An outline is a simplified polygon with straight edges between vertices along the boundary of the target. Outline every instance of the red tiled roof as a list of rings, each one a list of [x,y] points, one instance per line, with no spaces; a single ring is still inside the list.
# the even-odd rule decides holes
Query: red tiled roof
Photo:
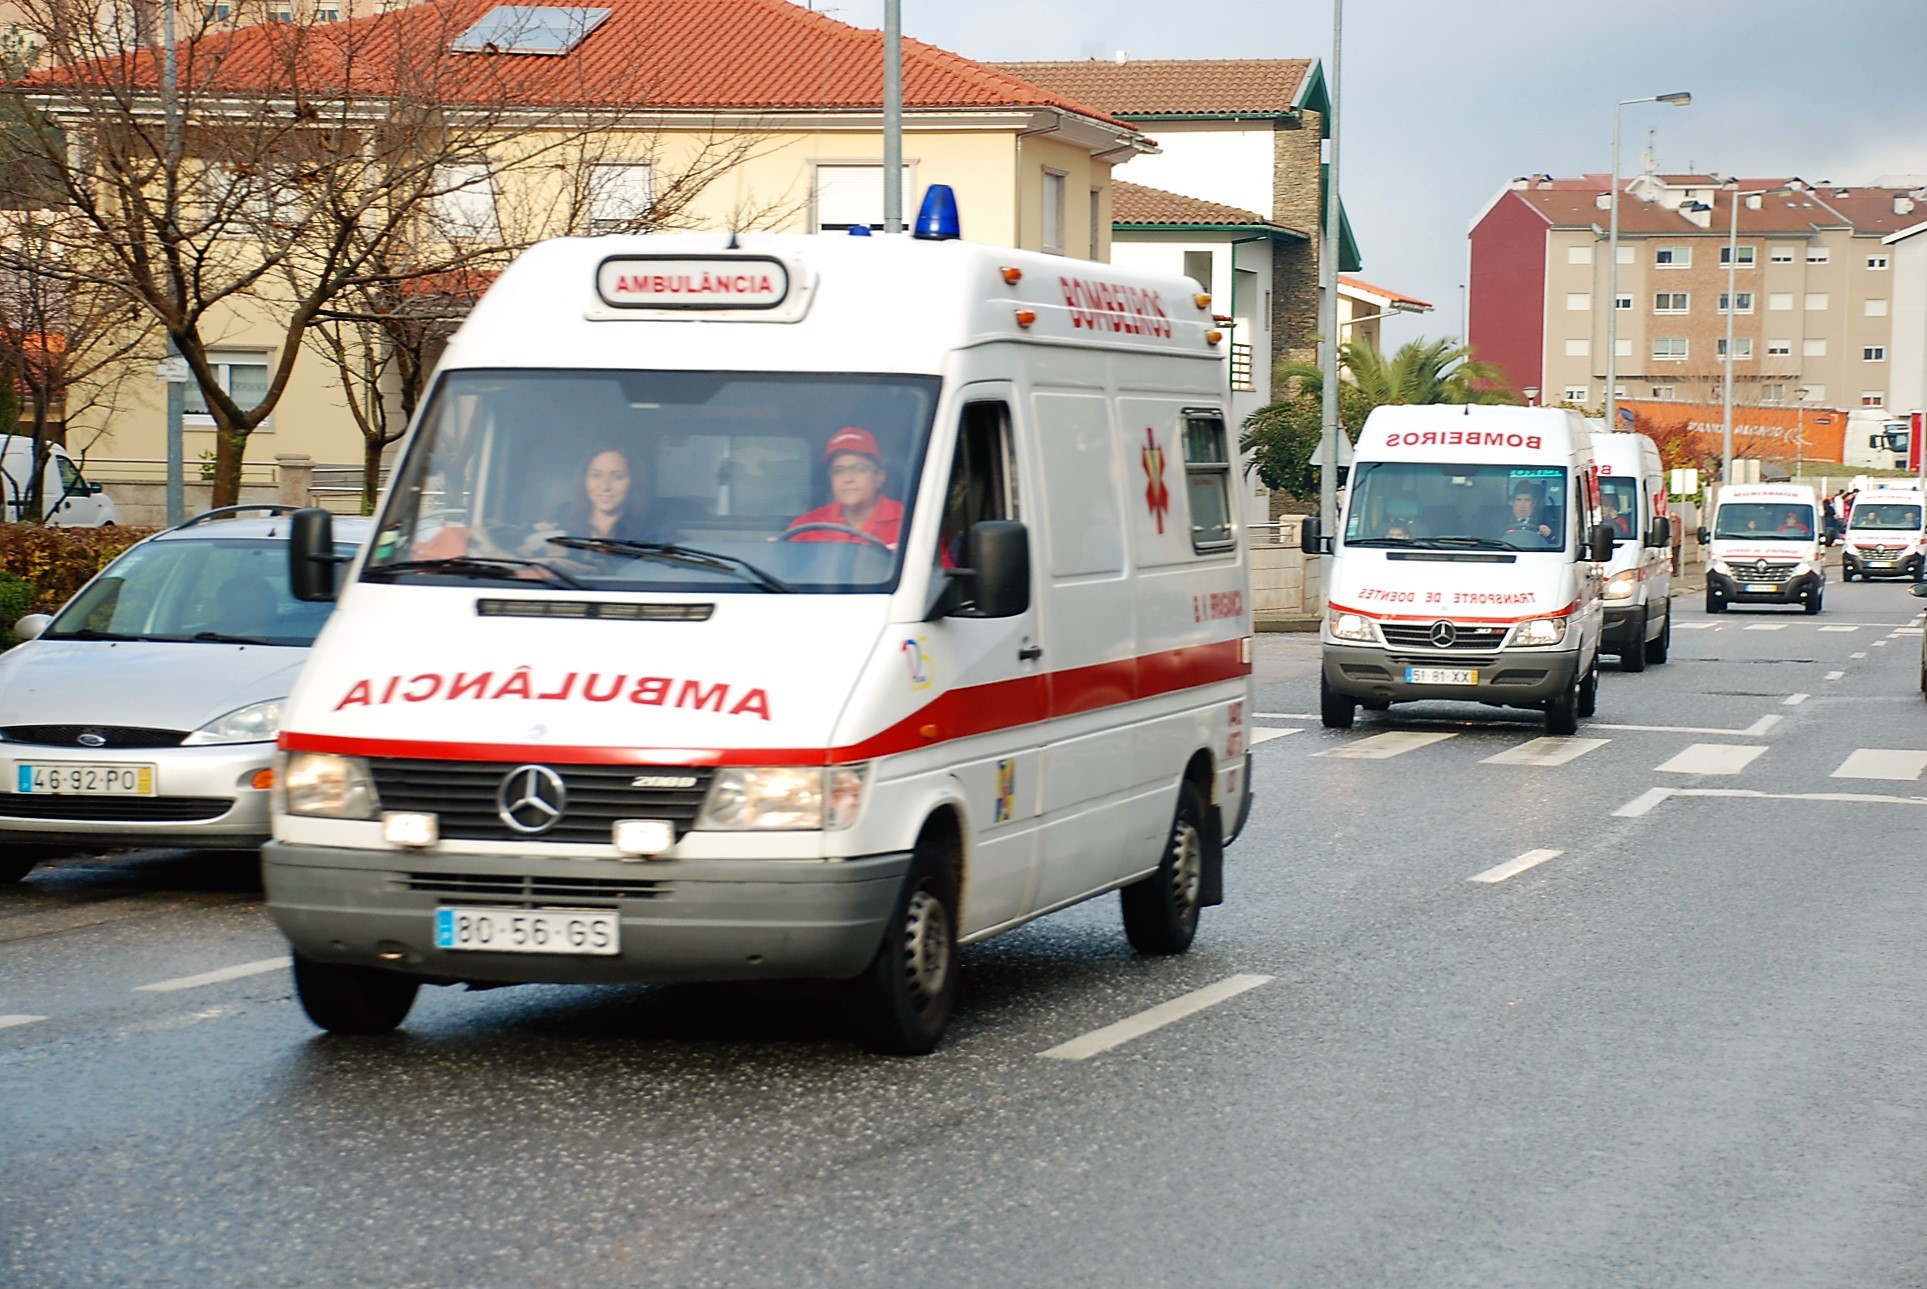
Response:
[[[1865,234],[1887,234],[1919,221],[1919,212],[1927,203],[1916,200],[1915,212],[1895,212],[1895,198],[1911,196],[1909,189],[1803,185],[1803,181],[1788,177],[1737,180],[1730,189],[1719,176],[1655,176],[1675,186],[1716,187],[1706,201],[1712,208],[1708,227],[1702,228],[1680,210],[1640,199],[1628,192],[1636,178],[1623,178],[1619,214],[1622,235],[1724,235],[1730,228],[1733,201],[1740,200],[1738,231],[1757,235],[1809,233],[1817,229],[1848,227]],[[1610,214],[1597,202],[1607,191],[1608,179],[1603,173],[1572,178],[1532,177],[1529,187],[1510,189],[1508,195],[1519,198],[1557,227],[1606,226]],[[1802,183],[1801,190],[1760,195],[1757,209],[1743,197],[1761,189]]]
[[[1285,114],[1291,112],[1313,63],[1306,59],[1246,59],[1242,60],[1170,60],[1019,62],[997,64],[1004,72],[1121,116],[1180,114]]]
[[[1304,237],[1306,233],[1276,223],[1254,212],[1168,191],[1113,179],[1113,220],[1114,224],[1247,227],[1259,226],[1275,228]]]
[[[1341,274],[1338,279],[1341,285],[1385,299],[1390,302],[1411,304],[1428,311],[1435,307],[1429,302],[1375,285],[1353,276]]]
[[[293,87],[311,98],[433,90],[444,101],[513,105],[618,107],[642,110],[797,110],[876,109],[882,102],[882,33],[845,24],[784,0],[591,0],[614,13],[566,56],[450,53],[449,43],[497,4],[499,0],[424,0],[386,14],[315,25],[266,23],[202,37],[182,50],[182,81],[201,90],[283,93]],[[1065,95],[919,41],[905,39],[902,53],[905,107],[909,109],[1054,107],[1114,125],[1116,120]],[[50,88],[100,79],[81,68],[50,68],[32,76],[29,85]],[[132,56],[134,85],[158,88],[158,61],[151,50]]]

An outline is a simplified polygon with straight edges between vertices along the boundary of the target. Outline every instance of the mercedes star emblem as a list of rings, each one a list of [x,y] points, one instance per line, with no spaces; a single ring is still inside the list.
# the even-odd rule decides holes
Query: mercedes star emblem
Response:
[[[1452,622],[1440,620],[1434,623],[1429,630],[1429,639],[1434,646],[1440,648],[1449,648],[1455,643],[1457,636],[1456,628]]]
[[[560,820],[567,806],[567,788],[560,775],[544,765],[524,765],[509,772],[502,781],[496,795],[499,818],[511,829],[526,836],[545,832]]]

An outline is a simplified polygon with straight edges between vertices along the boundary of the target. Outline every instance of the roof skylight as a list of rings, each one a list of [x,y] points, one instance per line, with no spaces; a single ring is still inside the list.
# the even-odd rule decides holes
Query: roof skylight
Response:
[[[454,52],[565,55],[612,15],[610,8],[504,5],[491,10],[453,41],[450,47]]]

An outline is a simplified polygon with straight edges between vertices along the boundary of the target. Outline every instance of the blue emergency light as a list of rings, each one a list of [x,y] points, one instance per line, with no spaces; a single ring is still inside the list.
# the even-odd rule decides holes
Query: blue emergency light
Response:
[[[927,189],[914,225],[914,237],[923,240],[955,240],[961,238],[960,217],[954,192],[950,185],[932,184]]]
[[[872,235],[872,230],[868,225],[860,224],[849,226],[847,233],[852,236],[868,237]]]

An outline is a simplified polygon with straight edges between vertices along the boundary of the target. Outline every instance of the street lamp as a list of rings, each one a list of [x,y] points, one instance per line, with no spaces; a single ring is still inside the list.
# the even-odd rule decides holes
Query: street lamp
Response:
[[[1524,386],[1522,392],[1528,406],[1537,406],[1538,397],[1541,392],[1539,386]]]
[[[1737,310],[1737,298],[1735,290],[1735,274],[1737,266],[1737,232],[1738,212],[1744,200],[1787,192],[1784,185],[1765,189],[1733,192],[1727,254],[1726,318],[1723,377],[1723,421],[1721,486],[1730,481],[1733,461],[1733,445],[1734,317]]]
[[[1608,309],[1605,412],[1608,432],[1617,431],[1616,359],[1617,355],[1617,290],[1620,140],[1621,136],[1620,111],[1624,106],[1655,102],[1683,108],[1692,102],[1689,92],[1674,92],[1661,95],[1620,100],[1615,103],[1613,118],[1613,148],[1609,203],[1609,238]]]

